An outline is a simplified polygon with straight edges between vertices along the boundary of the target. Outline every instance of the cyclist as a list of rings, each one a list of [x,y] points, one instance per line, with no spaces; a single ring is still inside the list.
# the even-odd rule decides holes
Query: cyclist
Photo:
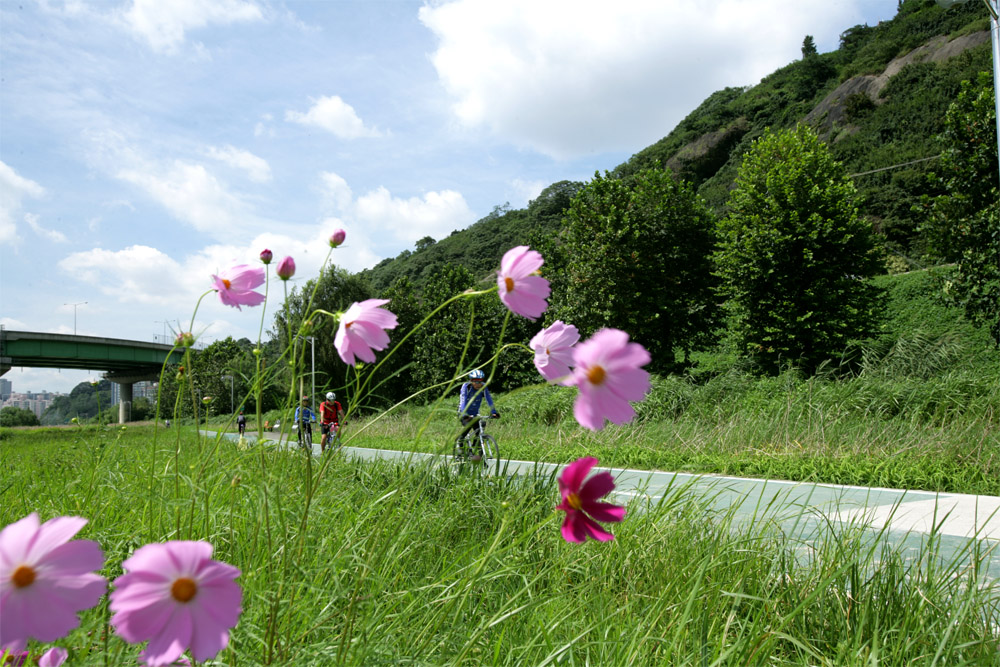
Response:
[[[336,395],[333,391],[326,394],[326,400],[320,404],[321,448],[321,452],[325,451],[326,446],[328,442],[332,443],[339,431],[340,423],[344,416],[344,412],[340,404],[336,399]]]
[[[245,435],[246,423],[246,418],[243,410],[240,410],[237,420],[238,429],[240,437],[242,437]]]
[[[481,369],[475,369],[468,374],[469,380],[461,385],[458,413],[463,429],[457,439],[457,447],[460,452],[463,447],[463,440],[477,423],[480,407],[484,397],[490,408],[492,418],[499,418],[499,413],[496,409],[491,394],[485,384],[485,374]],[[481,452],[470,455],[470,461],[478,461],[482,459]]]
[[[311,424],[316,422],[315,415],[309,407],[311,400],[308,396],[304,395],[301,401],[301,406],[296,408],[294,419],[296,425],[298,425],[298,439],[300,446],[312,446],[312,429]]]

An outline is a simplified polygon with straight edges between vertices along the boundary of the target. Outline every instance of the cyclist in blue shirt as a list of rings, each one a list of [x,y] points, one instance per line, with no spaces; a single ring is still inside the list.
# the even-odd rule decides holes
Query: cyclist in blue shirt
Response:
[[[311,447],[312,441],[312,430],[311,425],[317,421],[315,415],[311,410],[309,406],[311,399],[307,396],[302,396],[301,406],[296,408],[294,418],[294,422],[298,427],[298,438],[300,446],[308,443]]]
[[[475,426],[483,398],[487,401],[493,418],[499,418],[499,413],[496,409],[491,394],[485,384],[485,375],[482,370],[476,369],[469,373],[469,381],[461,385],[458,413],[463,429],[456,440],[461,448],[463,440],[469,432]],[[471,460],[479,460],[474,455]]]

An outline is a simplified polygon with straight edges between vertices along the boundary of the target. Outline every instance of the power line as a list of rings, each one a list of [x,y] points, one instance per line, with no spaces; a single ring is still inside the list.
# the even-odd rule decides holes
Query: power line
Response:
[[[940,158],[941,154],[933,156],[927,157],[878,169],[852,174],[848,175],[849,178],[853,178],[907,166],[935,159]]]

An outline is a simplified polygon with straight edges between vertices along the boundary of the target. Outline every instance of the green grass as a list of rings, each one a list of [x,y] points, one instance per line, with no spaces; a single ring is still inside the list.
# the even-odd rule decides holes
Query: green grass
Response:
[[[503,418],[488,425],[505,458],[565,462],[586,454],[599,458],[603,465],[933,491],[1000,495],[1000,378],[965,375],[938,382],[884,380],[864,377],[849,381],[804,380],[793,375],[762,379],[733,374],[721,376],[701,386],[679,378],[655,379],[653,393],[638,407],[639,419],[633,424],[592,433],[578,426],[572,418],[573,388],[538,386],[496,397]],[[346,444],[354,446],[445,453],[458,428],[452,405],[437,408],[421,408],[352,424],[344,430]]]
[[[947,563],[937,558],[933,539],[914,557],[892,549],[856,525],[833,526],[818,542],[802,543],[780,531],[764,510],[754,525],[734,522],[732,511],[711,510],[712,501],[681,488],[653,508],[633,504],[625,521],[613,527],[614,543],[569,545],[559,537],[558,493],[552,478],[507,479],[457,473],[452,468],[350,463],[337,456],[319,462],[295,452],[238,448],[235,443],[198,440],[187,427],[155,432],[149,427],[102,430],[89,428],[2,432],[0,514],[4,525],[36,510],[44,518],[73,513],[91,519],[80,537],[99,540],[107,557],[106,577],[118,576],[122,560],[143,543],[172,539],[205,539],[215,545],[215,557],[240,567],[245,607],[229,648],[210,664],[377,665],[381,664],[818,665],[990,665],[1000,649],[1000,584],[983,577],[983,543]],[[107,633],[105,604],[84,614],[81,628],[64,641],[74,665],[133,664],[138,649]],[[551,433],[568,446],[582,435],[568,429]]]

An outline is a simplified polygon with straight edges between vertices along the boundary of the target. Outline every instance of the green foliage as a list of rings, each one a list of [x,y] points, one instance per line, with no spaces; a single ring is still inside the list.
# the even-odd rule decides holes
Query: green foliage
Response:
[[[347,370],[333,344],[337,323],[331,316],[321,313],[313,315],[318,309],[334,314],[346,311],[352,303],[372,298],[375,294],[369,282],[361,274],[351,274],[344,269],[329,267],[316,279],[307,280],[301,287],[296,286],[286,300],[286,307],[275,311],[272,335],[276,343],[275,350],[289,349],[289,330],[294,338],[295,344],[292,351],[298,368],[312,372],[313,352],[315,347],[315,385],[318,393],[325,393],[329,388],[339,392],[344,388],[347,380]],[[287,356],[281,365],[278,384],[287,388],[287,378],[284,374],[289,365]],[[315,345],[308,340],[309,336],[315,337]]]
[[[963,306],[969,319],[988,328],[996,343],[1000,347],[1000,185],[1000,171],[998,167],[995,98],[989,75],[984,72],[975,86],[967,81],[946,115],[945,129],[940,138],[943,147],[938,180],[947,194],[936,197],[926,230],[934,251],[945,260],[958,263],[957,269],[948,287],[948,294]]]
[[[95,387],[88,382],[82,382],[72,389],[70,394],[56,397],[42,415],[41,422],[46,425],[67,424],[73,417],[83,421],[97,416],[99,409],[105,410],[111,407],[111,382],[102,378]]]
[[[685,355],[710,344],[717,315],[714,298],[715,279],[712,274],[711,253],[715,243],[713,218],[688,184],[675,180],[669,171],[652,169],[639,172],[626,181],[599,174],[574,197],[556,247],[558,254],[552,260],[554,267],[545,273],[554,280],[550,320],[561,319],[577,326],[585,336],[603,327],[621,328],[651,352],[653,370],[668,371],[675,367],[675,353],[679,350]]]
[[[10,427],[23,426],[39,426],[40,422],[37,416],[30,410],[18,407],[10,406],[5,406],[0,411],[0,426]]]
[[[414,334],[410,373],[412,392],[453,381],[464,382],[464,373],[474,368],[482,368],[490,376],[493,355],[498,352],[503,332],[503,343],[527,343],[538,327],[527,319],[511,315],[495,293],[459,298],[441,310]],[[423,313],[428,314],[449,299],[469,289],[482,289],[491,285],[478,283],[467,268],[459,266],[448,266],[433,274],[423,293]],[[492,390],[507,386],[515,386],[530,377],[531,357],[525,350],[516,348],[503,351],[497,361],[497,368],[488,379]],[[428,395],[435,398],[442,389],[435,389]]]
[[[722,239],[716,258],[730,320],[730,331],[738,350],[768,372],[774,373],[784,364],[794,364],[812,374],[827,360],[838,358],[852,340],[865,338],[877,329],[879,292],[867,279],[881,272],[881,263],[870,227],[858,218],[853,185],[846,179],[842,165],[836,162],[812,130],[800,125],[795,130],[768,133],[756,143],[743,162],[729,203],[730,215],[720,223]]]

